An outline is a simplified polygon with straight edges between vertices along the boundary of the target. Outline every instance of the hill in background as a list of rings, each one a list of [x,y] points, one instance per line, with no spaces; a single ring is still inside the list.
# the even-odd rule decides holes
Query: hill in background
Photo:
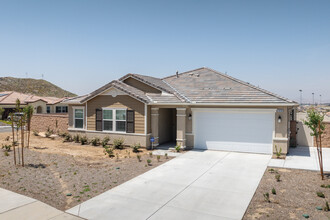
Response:
[[[59,87],[45,80],[39,79],[24,78],[4,77],[0,77],[0,92],[3,91],[13,91],[40,96],[46,96],[62,98],[63,97],[72,97],[77,95],[75,94],[74,94]]]

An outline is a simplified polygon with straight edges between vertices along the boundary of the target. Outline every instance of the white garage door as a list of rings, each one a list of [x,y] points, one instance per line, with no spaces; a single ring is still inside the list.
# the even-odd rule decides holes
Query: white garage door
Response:
[[[233,151],[248,152],[272,154],[272,140],[273,138],[275,110],[273,109],[197,109],[193,109],[193,122],[194,144],[195,148],[202,149]]]

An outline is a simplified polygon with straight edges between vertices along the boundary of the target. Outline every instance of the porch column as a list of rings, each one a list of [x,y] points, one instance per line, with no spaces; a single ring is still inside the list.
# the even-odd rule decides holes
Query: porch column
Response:
[[[186,141],[185,137],[186,131],[186,108],[176,108],[177,115],[176,113],[177,119],[177,130],[176,134],[177,134],[176,140],[177,144],[184,148],[186,147]]]
[[[151,108],[151,128],[152,138],[153,136],[155,140],[153,145],[154,147],[159,145],[159,108]]]

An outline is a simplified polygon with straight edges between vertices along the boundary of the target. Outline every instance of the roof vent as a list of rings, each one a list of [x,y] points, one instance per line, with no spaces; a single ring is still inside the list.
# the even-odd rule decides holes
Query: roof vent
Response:
[[[179,78],[179,75],[177,70],[176,73],[176,78]]]
[[[224,87],[223,90],[231,90],[231,88],[229,87]]]

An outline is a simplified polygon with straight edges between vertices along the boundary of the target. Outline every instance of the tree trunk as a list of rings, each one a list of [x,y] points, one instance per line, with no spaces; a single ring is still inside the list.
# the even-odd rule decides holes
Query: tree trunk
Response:
[[[14,163],[16,166],[16,152],[15,147],[16,149],[15,144],[15,139],[14,126],[14,122],[13,117],[12,115],[11,120],[12,124],[11,125],[12,128],[13,142],[12,142],[14,154]]]
[[[319,157],[320,169],[322,180],[324,180],[323,166],[323,162],[322,149],[321,134],[321,129],[320,122],[319,122],[318,126],[319,132],[318,130],[319,134]]]
[[[24,134],[24,128],[23,121],[21,118],[21,143],[22,157],[22,165],[24,168],[24,137],[25,139]]]

